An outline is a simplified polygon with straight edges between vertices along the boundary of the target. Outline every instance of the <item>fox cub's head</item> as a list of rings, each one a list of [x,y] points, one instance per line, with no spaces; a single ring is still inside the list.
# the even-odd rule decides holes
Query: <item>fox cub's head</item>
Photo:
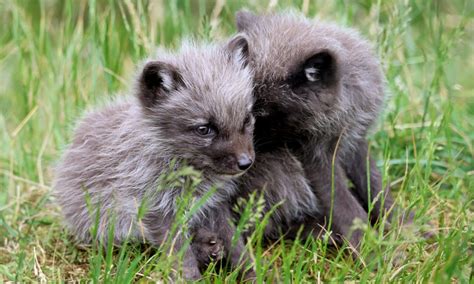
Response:
[[[253,142],[254,119],[252,115],[253,98],[252,93],[253,84],[251,71],[247,65],[248,45],[245,37],[238,35],[225,44],[200,46],[190,43],[184,44],[178,54],[160,54],[158,60],[148,61],[144,66],[138,81],[138,97],[142,105],[145,117],[152,123],[162,146],[167,153],[186,162],[204,173],[227,177],[238,175],[246,171],[253,163],[255,157]]]
[[[257,15],[247,11],[239,11],[236,16],[238,30],[248,38],[249,48],[249,63],[254,71],[257,101],[254,110],[264,115],[273,114],[274,117],[286,120],[290,127],[289,132],[299,131],[315,133],[326,136],[338,135],[343,131],[354,131],[359,135],[363,136],[368,127],[373,123],[381,108],[384,96],[384,84],[380,64],[372,49],[371,45],[354,30],[327,23],[308,20],[303,15],[293,12]],[[277,124],[271,119],[268,127],[273,127]]]

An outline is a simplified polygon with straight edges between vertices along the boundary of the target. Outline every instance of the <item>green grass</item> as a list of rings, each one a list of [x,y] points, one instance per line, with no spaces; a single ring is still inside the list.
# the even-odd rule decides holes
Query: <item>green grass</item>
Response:
[[[371,151],[376,157],[386,182],[391,183],[399,204],[416,212],[414,228],[401,228],[396,225],[384,236],[368,229],[359,259],[354,260],[341,253],[328,252],[323,242],[318,241],[277,243],[270,248],[262,248],[255,238],[250,248],[256,260],[259,280],[289,283],[324,281],[337,282],[343,281],[468,283],[473,281],[474,191],[474,3],[470,1],[370,1],[214,1],[53,1],[0,0],[0,281],[37,282],[72,280],[104,282],[156,281],[169,274],[172,266],[166,258],[141,247],[129,246],[112,254],[105,254],[92,248],[79,248],[63,228],[59,211],[50,198],[51,167],[71,137],[71,126],[84,109],[119,92],[129,92],[135,64],[154,51],[156,44],[174,48],[186,35],[211,40],[224,38],[235,32],[233,14],[243,6],[259,12],[290,7],[301,10],[310,17],[317,17],[360,29],[376,46],[384,64],[391,96],[380,124],[371,138]],[[236,274],[205,274],[205,280],[219,282],[232,281]],[[417,233],[420,228],[429,228],[437,233],[434,240],[425,240]]]

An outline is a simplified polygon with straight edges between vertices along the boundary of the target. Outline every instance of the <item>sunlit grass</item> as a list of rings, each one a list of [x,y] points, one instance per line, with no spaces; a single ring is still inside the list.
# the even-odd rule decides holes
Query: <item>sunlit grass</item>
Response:
[[[158,280],[169,275],[172,265],[148,248],[129,246],[110,255],[92,248],[79,248],[63,228],[58,209],[50,199],[51,168],[70,139],[71,128],[84,110],[117,94],[129,92],[136,64],[154,52],[157,44],[173,48],[185,37],[212,40],[222,39],[235,32],[233,18],[234,12],[243,7],[259,12],[292,8],[303,11],[309,16],[337,22],[342,25],[356,27],[375,44],[382,59],[391,96],[382,119],[370,139],[371,151],[376,157],[386,183],[391,183],[399,205],[417,212],[413,228],[402,229],[395,224],[385,236],[368,228],[359,259],[352,259],[342,252],[328,251],[324,243],[318,241],[278,243],[269,248],[262,247],[257,233],[249,247],[257,264],[258,279],[266,282],[365,281],[388,282],[392,281],[448,283],[452,281],[466,283],[472,281],[472,270],[474,175],[474,4],[470,1],[288,1],[32,1],[0,0],[0,168],[0,281],[16,281],[20,282],[74,280],[124,282],[140,280]],[[235,280],[238,274],[209,272],[203,278],[208,281],[222,282]],[[438,233],[433,240],[425,240],[417,232],[424,226]]]

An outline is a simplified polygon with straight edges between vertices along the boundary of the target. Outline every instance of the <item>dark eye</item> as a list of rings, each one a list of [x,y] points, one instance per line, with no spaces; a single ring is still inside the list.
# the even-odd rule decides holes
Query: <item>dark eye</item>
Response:
[[[198,135],[207,137],[212,136],[213,136],[217,133],[216,132],[215,128],[208,124],[204,125],[196,126],[195,131]]]

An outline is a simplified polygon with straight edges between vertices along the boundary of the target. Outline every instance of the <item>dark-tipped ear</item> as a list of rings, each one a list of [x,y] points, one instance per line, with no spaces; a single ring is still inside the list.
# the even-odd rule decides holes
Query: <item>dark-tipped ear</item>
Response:
[[[227,45],[231,59],[241,63],[244,67],[248,64],[249,56],[249,46],[247,38],[242,34],[239,34],[230,39]]]
[[[236,13],[236,22],[237,30],[240,32],[248,30],[253,24],[257,21],[258,17],[257,15],[249,11],[245,10],[241,10]]]
[[[156,104],[159,100],[161,98],[171,91],[177,89],[182,82],[181,76],[175,67],[166,63],[157,61],[147,62],[143,69],[139,79],[139,93],[138,95],[140,100],[145,107],[150,107]]]
[[[324,50],[317,53],[306,60],[302,67],[302,73],[304,80],[311,82],[315,82],[319,84],[324,87],[329,87],[333,86],[337,84],[339,80],[339,71],[337,59],[333,53],[327,50]]]

